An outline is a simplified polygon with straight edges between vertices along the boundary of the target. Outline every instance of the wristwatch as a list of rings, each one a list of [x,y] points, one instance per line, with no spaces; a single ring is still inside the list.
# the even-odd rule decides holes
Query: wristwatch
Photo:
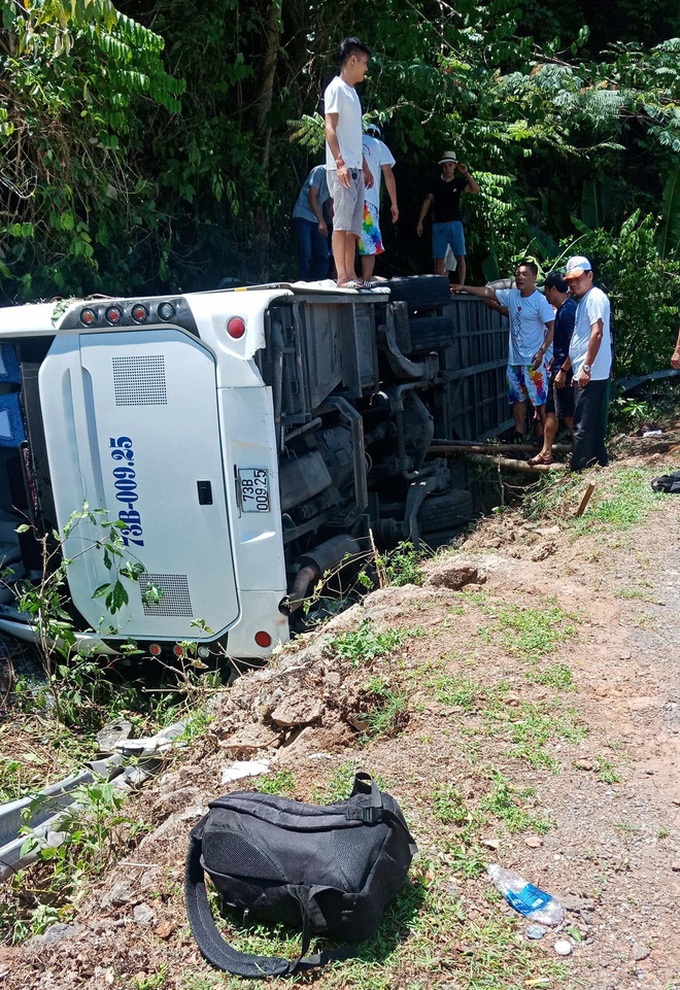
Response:
[[[585,363],[582,365],[582,369],[586,374],[590,375],[591,371],[591,366]]]

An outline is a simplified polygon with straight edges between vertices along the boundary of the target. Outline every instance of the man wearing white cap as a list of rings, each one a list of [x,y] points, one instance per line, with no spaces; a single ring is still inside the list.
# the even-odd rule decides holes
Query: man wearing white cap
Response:
[[[593,272],[590,260],[584,256],[573,256],[568,260],[564,277],[577,304],[574,329],[567,358],[555,378],[556,387],[561,387],[567,371],[572,368],[575,403],[573,425],[573,447],[571,469],[578,472],[596,463],[604,467],[609,463],[605,445],[608,387],[612,361],[609,299],[605,293],[593,284]]]
[[[464,285],[466,276],[466,250],[460,202],[461,193],[466,192],[476,194],[480,192],[480,187],[469,171],[467,165],[458,162],[457,156],[453,150],[447,150],[438,163],[442,166],[441,175],[433,181],[422,205],[416,230],[418,237],[422,237],[424,221],[433,203],[434,211],[432,233],[432,249],[436,274],[446,275],[445,258],[449,245],[456,259],[459,285]]]

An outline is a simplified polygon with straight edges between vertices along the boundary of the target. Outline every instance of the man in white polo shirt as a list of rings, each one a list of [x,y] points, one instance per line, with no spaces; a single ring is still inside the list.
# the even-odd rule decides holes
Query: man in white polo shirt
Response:
[[[596,463],[604,467],[609,463],[605,445],[607,418],[608,384],[611,371],[612,355],[609,300],[606,294],[593,284],[593,272],[590,260],[584,256],[573,256],[568,260],[564,277],[577,304],[574,329],[569,348],[569,355],[556,377],[555,383],[559,389],[568,369],[572,368],[574,391],[573,448],[571,464],[572,471],[580,471]]]
[[[334,78],[325,90],[324,99],[326,146],[326,165],[328,184],[334,208],[332,244],[337,274],[337,287],[354,288],[372,287],[357,277],[354,268],[357,242],[362,233],[364,190],[373,184],[371,173],[363,156],[361,103],[354,87],[365,79],[371,51],[357,38],[345,38],[340,45],[341,66],[339,75]]]

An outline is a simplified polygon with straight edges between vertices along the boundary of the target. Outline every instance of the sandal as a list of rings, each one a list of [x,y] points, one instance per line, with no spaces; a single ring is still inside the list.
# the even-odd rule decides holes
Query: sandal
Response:
[[[352,279],[345,283],[337,283],[337,288],[360,289],[365,287],[363,280],[356,278]]]
[[[554,459],[552,453],[545,453],[539,452],[539,453],[530,459],[529,459],[528,463],[533,466],[540,465],[549,465],[553,463]]]
[[[362,287],[369,290],[377,287],[377,282],[374,281],[361,279]]]

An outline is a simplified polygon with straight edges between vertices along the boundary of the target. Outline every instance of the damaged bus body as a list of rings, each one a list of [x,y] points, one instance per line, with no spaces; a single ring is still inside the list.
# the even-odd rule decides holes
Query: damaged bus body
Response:
[[[263,658],[289,637],[291,607],[310,593],[319,577],[368,545],[369,532],[380,546],[406,539],[436,542],[472,517],[471,495],[454,486],[445,460],[427,456],[433,437],[478,439],[496,434],[508,426],[504,381],[507,332],[498,314],[471,297],[450,297],[447,280],[433,276],[397,279],[374,291],[339,290],[309,283],[271,285],[154,298],[86,300],[19,306],[0,310],[0,552],[6,583],[0,597],[0,630],[28,640],[35,635],[28,618],[18,611],[13,586],[42,573],[41,535],[70,528],[62,546],[75,628],[110,651],[129,639],[164,651],[187,639],[237,658]],[[67,526],[84,502],[120,521],[125,550],[145,568],[116,619],[116,633],[102,632],[102,604],[92,593],[111,578],[100,553],[82,552],[102,535],[87,517]],[[151,601],[143,591],[150,586],[159,591]],[[28,521],[31,530],[17,534],[17,526]]]

